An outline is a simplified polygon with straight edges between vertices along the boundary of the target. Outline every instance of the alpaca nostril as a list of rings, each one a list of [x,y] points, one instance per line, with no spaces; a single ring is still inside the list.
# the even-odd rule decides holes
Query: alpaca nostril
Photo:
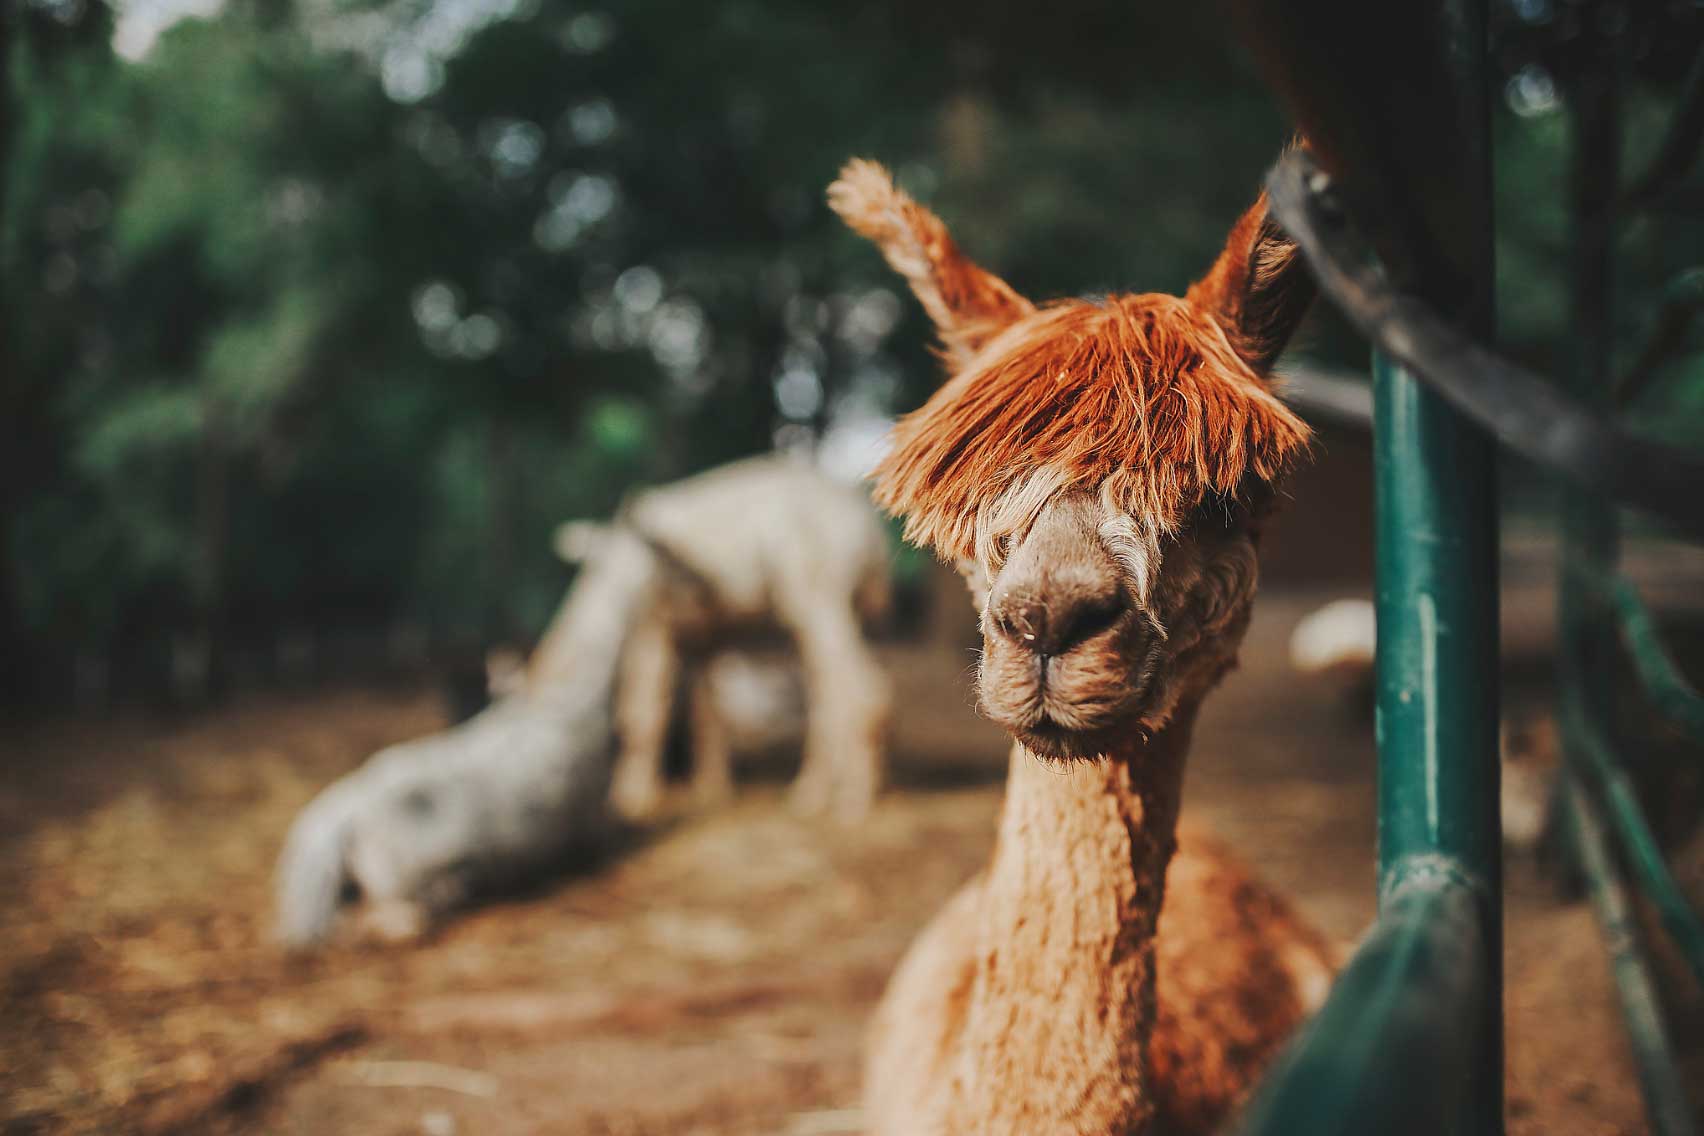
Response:
[[[1006,639],[1034,650],[1041,650],[1038,644],[1045,638],[1048,624],[1047,611],[1044,605],[1034,602],[1010,602],[997,606],[992,612],[995,628]]]
[[[1120,593],[1064,602],[1056,600],[1050,605],[1034,601],[1000,605],[990,611],[995,630],[1006,639],[1044,658],[1065,654],[1078,645],[1112,628],[1129,608]]]
[[[1071,612],[1068,620],[1064,621],[1058,636],[1058,648],[1063,650],[1092,638],[1112,627],[1125,612],[1126,607],[1121,595],[1096,598],[1079,606]]]

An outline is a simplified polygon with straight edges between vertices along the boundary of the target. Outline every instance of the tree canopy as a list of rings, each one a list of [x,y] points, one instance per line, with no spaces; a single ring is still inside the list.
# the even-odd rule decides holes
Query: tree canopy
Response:
[[[822,190],[848,156],[878,156],[950,219],[965,246],[1031,295],[1182,287],[1207,261],[1286,136],[1280,116],[1207,5],[943,4],[623,0],[600,8],[559,0],[229,0],[215,17],[178,21],[138,60],[113,54],[113,16],[100,0],[5,0],[5,87],[0,112],[0,320],[0,656],[53,683],[86,657],[137,675],[159,674],[190,645],[208,668],[230,644],[266,649],[291,630],[422,628],[436,639],[525,636],[542,625],[567,575],[549,556],[547,533],[562,518],[607,513],[631,487],[909,408],[934,381],[925,328],[878,261],[822,207]],[[1564,233],[1550,203],[1565,138],[1542,57],[1509,56],[1499,176],[1506,230],[1500,300],[1508,346],[1541,361],[1560,320],[1555,267]],[[1665,279],[1696,257],[1704,222],[1672,214],[1626,234],[1641,276],[1622,309],[1634,331]],[[1629,151],[1654,144],[1680,76],[1667,64],[1645,68],[1631,117]],[[1693,363],[1669,368],[1646,395],[1699,408],[1704,380]],[[1325,323],[1314,349],[1354,360],[1354,343]]]

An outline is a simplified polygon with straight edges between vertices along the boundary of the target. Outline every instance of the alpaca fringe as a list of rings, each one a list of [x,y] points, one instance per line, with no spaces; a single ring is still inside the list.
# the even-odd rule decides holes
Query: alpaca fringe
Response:
[[[1046,483],[1050,493],[1094,489],[1152,533],[1170,532],[1208,496],[1235,497],[1247,477],[1272,483],[1307,449],[1309,430],[1244,363],[1216,321],[1175,296],[1144,295],[1053,304],[1007,328],[918,410],[895,426],[892,448],[874,470],[877,502],[906,519],[905,537],[951,558],[977,556],[980,507],[1027,484]]]

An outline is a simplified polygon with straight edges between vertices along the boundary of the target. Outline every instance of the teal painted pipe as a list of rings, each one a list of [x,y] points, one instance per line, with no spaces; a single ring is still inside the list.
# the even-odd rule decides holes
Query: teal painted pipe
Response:
[[[1385,889],[1400,865],[1415,855],[1446,855],[1479,880],[1491,898],[1499,876],[1497,602],[1495,471],[1492,441],[1401,369],[1382,358],[1374,358],[1378,657],[1377,730],[1380,752],[1379,877]]]
[[[1410,862],[1387,891],[1378,924],[1340,976],[1327,1003],[1269,1076],[1236,1130],[1243,1136],[1424,1136],[1483,1130],[1475,1119],[1495,1038],[1462,1026],[1478,1017],[1492,993],[1484,899],[1476,883],[1443,858]]]
[[[1374,352],[1374,469],[1376,509],[1377,725],[1380,752],[1379,865],[1381,893],[1390,888],[1399,865],[1415,856],[1446,856],[1475,878],[1488,902],[1498,902],[1500,873],[1497,628],[1497,538],[1495,448],[1492,440],[1395,363]],[[1438,9],[1446,31],[1446,53],[1464,124],[1453,169],[1479,207],[1459,220],[1466,230],[1456,235],[1473,287],[1448,295],[1422,296],[1483,342],[1491,341],[1493,280],[1490,139],[1485,0],[1445,0]]]
[[[1704,984],[1704,923],[1690,905],[1671,874],[1645,818],[1627,774],[1602,730],[1590,717],[1590,702],[1580,690],[1576,672],[1565,671],[1563,726],[1566,756],[1584,784],[1595,787],[1607,806],[1611,824],[1634,869],[1636,883],[1658,911],[1664,926],[1700,982]]]
[[[1393,905],[1415,871],[1446,863],[1480,907],[1476,966],[1483,976],[1480,998],[1472,1006],[1455,1003],[1454,1044],[1478,1055],[1462,1116],[1439,1130],[1487,1136],[1502,1132],[1501,901],[1498,724],[1496,506],[1494,453],[1492,441],[1396,365],[1374,358],[1377,654],[1377,731],[1379,747],[1379,881],[1381,922],[1394,914]]]
[[[1563,785],[1573,839],[1599,918],[1651,1126],[1654,1136],[1695,1136],[1697,1129],[1664,1022],[1656,988],[1638,940],[1637,927],[1624,885],[1607,837],[1604,821],[1590,795],[1569,775]]]
[[[1449,1005],[1457,1013],[1452,1044],[1475,1054],[1460,1114],[1438,1131],[1494,1136],[1503,1132],[1502,954],[1496,461],[1494,441],[1391,360],[1374,353],[1375,599],[1378,619],[1376,725],[1379,747],[1379,879],[1381,919],[1389,916],[1414,879],[1446,867],[1478,905],[1477,970],[1482,977],[1476,1003]],[[1456,169],[1478,206],[1461,238],[1475,287],[1461,294],[1422,296],[1454,317],[1481,342],[1493,341],[1493,229],[1485,0],[1446,0],[1439,9],[1448,30],[1448,62],[1465,112]]]
[[[1607,418],[1612,412],[1611,372],[1615,222],[1620,147],[1618,82],[1613,67],[1600,61],[1572,77],[1566,95],[1571,134],[1569,194],[1571,229],[1568,368],[1564,378],[1579,401]],[[1559,665],[1564,693],[1609,740],[1615,737],[1614,704],[1618,636],[1611,598],[1598,582],[1614,579],[1619,551],[1619,522],[1613,504],[1598,494],[1571,486],[1563,486],[1560,512]]]
[[[1611,587],[1611,595],[1619,620],[1621,637],[1648,697],[1663,716],[1682,729],[1695,744],[1704,745],[1704,697],[1687,680],[1666,650],[1654,619],[1635,588],[1626,579],[1617,579]]]
[[[1501,1136],[1503,1124],[1501,841],[1499,828],[1497,531],[1495,449],[1491,439],[1390,360],[1375,353],[1373,370],[1379,777],[1379,922],[1340,980],[1318,1018],[1263,1087],[1242,1129],[1251,1134],[1426,1133]],[[1437,9],[1459,124],[1448,166],[1461,201],[1477,203],[1451,226],[1468,287],[1442,289],[1408,281],[1483,343],[1491,340],[1493,279],[1490,149],[1485,0],[1442,0]]]

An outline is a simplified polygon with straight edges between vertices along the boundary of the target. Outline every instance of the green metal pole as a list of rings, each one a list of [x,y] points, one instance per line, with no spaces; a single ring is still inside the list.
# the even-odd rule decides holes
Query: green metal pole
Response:
[[[1563,791],[1582,865],[1599,917],[1651,1125],[1656,1136],[1695,1136],[1697,1130],[1689,1101],[1664,1024],[1660,1000],[1652,974],[1639,943],[1637,924],[1602,818],[1589,793],[1570,775],[1563,780]]]
[[[1492,440],[1393,362],[1374,353],[1376,599],[1378,620],[1379,880],[1381,914],[1413,879],[1444,874],[1467,883],[1479,898],[1485,986],[1472,1036],[1459,1039],[1477,1052],[1476,1082],[1466,1095],[1465,1113],[1450,1130],[1486,1136],[1503,1132],[1500,824],[1499,820],[1497,532],[1495,454]],[[1488,83],[1485,67],[1486,12],[1483,0],[1457,0],[1444,5],[1452,32],[1449,56],[1472,133],[1461,140],[1458,174],[1469,182],[1481,207],[1464,242],[1473,246],[1472,287],[1467,293],[1424,297],[1462,321],[1482,342],[1491,340],[1493,271]]]
[[[1479,890],[1443,872],[1429,879],[1417,871],[1386,897],[1379,921],[1339,977],[1330,998],[1303,1035],[1274,1068],[1237,1129],[1240,1136],[1434,1136],[1481,1129],[1471,1119],[1482,1082],[1483,1060],[1461,1023],[1487,1001],[1483,904]]]
[[[1616,576],[1620,534],[1614,502],[1587,489],[1562,487],[1559,684],[1565,748],[1571,770],[1566,787],[1574,844],[1597,907],[1651,1124],[1659,1136],[1694,1136],[1696,1127],[1665,1027],[1598,800],[1602,802],[1638,881],[1697,976],[1704,980],[1704,926],[1678,889],[1651,834],[1618,752],[1615,710],[1619,628],[1647,690],[1684,724],[1700,727],[1700,703],[1662,651],[1654,626],[1631,586]],[[1606,28],[1599,54],[1579,73],[1567,91],[1572,137],[1570,192],[1573,235],[1570,306],[1571,364],[1566,377],[1575,397],[1607,418],[1615,411],[1612,378],[1614,260],[1620,150],[1620,40]]]
[[[1619,621],[1620,637],[1648,698],[1662,716],[1685,732],[1695,744],[1704,745],[1704,695],[1694,688],[1667,651],[1653,615],[1632,584],[1625,579],[1617,579],[1606,584]],[[1606,586],[1602,581],[1590,581],[1601,592]]]
[[[1596,61],[1574,80],[1567,94],[1572,136],[1570,188],[1573,237],[1570,303],[1571,363],[1565,379],[1581,402],[1608,415],[1612,410],[1611,319],[1615,205],[1620,153],[1618,87],[1612,56]],[[1613,700],[1618,639],[1611,601],[1592,581],[1614,579],[1619,550],[1619,531],[1613,504],[1598,495],[1565,486],[1562,491],[1559,616],[1562,691],[1613,744],[1614,739]]]
[[[1563,707],[1563,735],[1578,793],[1595,793],[1601,802],[1642,893],[1657,910],[1664,926],[1700,983],[1704,983],[1704,923],[1678,886],[1649,827],[1631,781],[1617,752],[1588,714],[1582,700]]]
[[[1502,1132],[1501,904],[1497,640],[1498,625],[1494,454],[1490,440],[1389,360],[1375,357],[1376,602],[1378,611],[1379,887],[1381,916],[1412,879],[1444,872],[1468,884],[1481,901],[1484,998],[1473,1044],[1480,1054],[1479,1079],[1457,1131],[1488,1135]]]
[[[1379,864],[1381,896],[1403,881],[1411,861],[1445,857],[1493,898],[1498,878],[1499,857],[1497,717],[1498,713],[1495,476],[1492,442],[1399,367],[1378,356],[1374,362],[1378,642]]]

